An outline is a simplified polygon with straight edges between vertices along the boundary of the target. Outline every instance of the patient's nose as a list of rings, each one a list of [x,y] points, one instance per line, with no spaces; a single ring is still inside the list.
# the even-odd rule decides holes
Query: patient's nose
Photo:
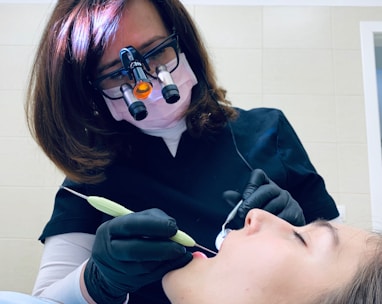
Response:
[[[268,212],[261,209],[251,209],[248,213],[246,217],[245,224],[245,228],[248,229],[252,233],[258,232],[262,229],[288,230],[290,230],[293,226],[287,222],[280,218]]]

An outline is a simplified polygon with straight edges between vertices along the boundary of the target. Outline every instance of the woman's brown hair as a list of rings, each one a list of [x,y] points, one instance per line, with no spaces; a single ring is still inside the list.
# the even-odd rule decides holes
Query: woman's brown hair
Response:
[[[26,110],[28,124],[32,134],[49,158],[71,179],[78,182],[95,183],[104,180],[104,171],[113,161],[118,153],[127,152],[131,146],[129,133],[135,132],[135,128],[125,122],[118,122],[113,119],[100,93],[93,88],[89,82],[107,45],[113,38],[118,26],[125,4],[128,0],[59,0],[55,7],[47,24],[38,48],[33,66],[27,94]],[[217,131],[226,125],[227,121],[234,118],[236,113],[225,98],[225,90],[217,86],[216,79],[205,47],[193,21],[184,6],[177,0],[150,0],[156,7],[170,33],[174,29],[178,34],[180,48],[185,54],[198,80],[198,84],[193,88],[192,101],[186,115],[188,131],[194,137]]]

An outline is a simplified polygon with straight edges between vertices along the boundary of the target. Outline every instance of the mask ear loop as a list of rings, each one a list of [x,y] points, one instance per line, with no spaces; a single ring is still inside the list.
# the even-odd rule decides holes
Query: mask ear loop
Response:
[[[230,131],[232,140],[235,150],[237,154],[244,163],[252,173],[253,169],[254,170],[253,168],[245,158],[240,151],[237,144],[235,136],[233,130],[232,125],[228,118],[225,119],[227,119],[227,123]],[[212,91],[207,80],[207,78],[204,72],[202,73],[203,79],[207,87],[208,92],[212,92]],[[225,112],[222,110],[220,105],[218,101],[213,94],[210,93],[210,95],[219,107],[225,116]]]
[[[236,152],[241,159],[246,165],[250,170],[252,172],[254,170],[253,168],[245,158],[240,151],[237,144],[236,140],[231,123],[228,119],[227,121],[228,125],[229,126],[232,139],[235,149]]]
[[[231,212],[223,225],[221,230],[217,236],[215,240],[215,246],[219,251],[220,249],[222,244],[227,235],[233,230],[225,227],[225,226],[228,222],[228,219],[230,222],[230,215],[232,215],[235,213],[242,202],[242,199]],[[244,157],[240,151],[237,144],[236,140],[231,123],[227,118],[227,123],[230,130],[232,141],[236,152],[241,159],[244,163],[250,170],[251,171],[253,171],[253,168],[249,163]],[[213,99],[216,101],[215,97]]]
[[[233,229],[225,228],[226,221],[230,220],[232,219],[229,219],[231,215],[235,214],[242,201],[240,201],[228,216],[225,223],[223,224],[222,228],[217,236],[215,240],[215,246],[217,249],[219,251],[224,240],[227,236],[232,230]],[[236,140],[230,120],[227,118],[227,123],[229,128],[232,140],[236,153],[251,172],[253,171],[253,168],[245,158],[240,151],[237,144]],[[208,90],[208,92],[212,92],[212,91],[207,80],[207,78],[204,72],[202,74],[203,78]],[[225,116],[225,112],[222,110],[220,105],[218,101],[213,94],[209,94],[219,107]]]

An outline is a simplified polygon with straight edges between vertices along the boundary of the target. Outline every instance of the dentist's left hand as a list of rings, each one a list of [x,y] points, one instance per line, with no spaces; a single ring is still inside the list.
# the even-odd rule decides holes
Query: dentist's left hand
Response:
[[[248,212],[252,209],[257,208],[265,210],[283,219],[296,226],[301,226],[305,224],[305,219],[302,209],[297,201],[291,196],[289,192],[281,188],[269,178],[263,170],[259,169],[255,169],[251,174],[249,181],[242,195],[237,192],[229,190],[223,193],[223,198],[232,205],[236,205],[243,198],[243,202],[238,209],[236,219],[243,223]]]
[[[85,268],[84,277],[86,289],[96,303],[123,303],[127,294],[153,282],[158,281],[169,271],[183,266],[192,260],[192,255],[181,245],[168,239],[175,235],[178,229],[175,220],[159,209],[151,209],[129,214],[112,219],[102,224],[97,230],[91,256]]]

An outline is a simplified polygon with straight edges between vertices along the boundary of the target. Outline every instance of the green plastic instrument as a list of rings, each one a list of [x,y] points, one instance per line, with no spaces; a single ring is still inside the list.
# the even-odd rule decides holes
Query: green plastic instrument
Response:
[[[67,187],[61,186],[61,188],[66,190],[77,196],[82,198],[89,202],[92,206],[102,212],[114,217],[116,217],[132,213],[134,212],[117,203],[108,199],[102,197],[96,196],[87,196]],[[216,255],[217,253],[207,248],[196,243],[194,239],[184,232],[179,229],[176,234],[172,237],[170,239],[175,242],[184,246],[189,247],[198,247],[206,251]]]

